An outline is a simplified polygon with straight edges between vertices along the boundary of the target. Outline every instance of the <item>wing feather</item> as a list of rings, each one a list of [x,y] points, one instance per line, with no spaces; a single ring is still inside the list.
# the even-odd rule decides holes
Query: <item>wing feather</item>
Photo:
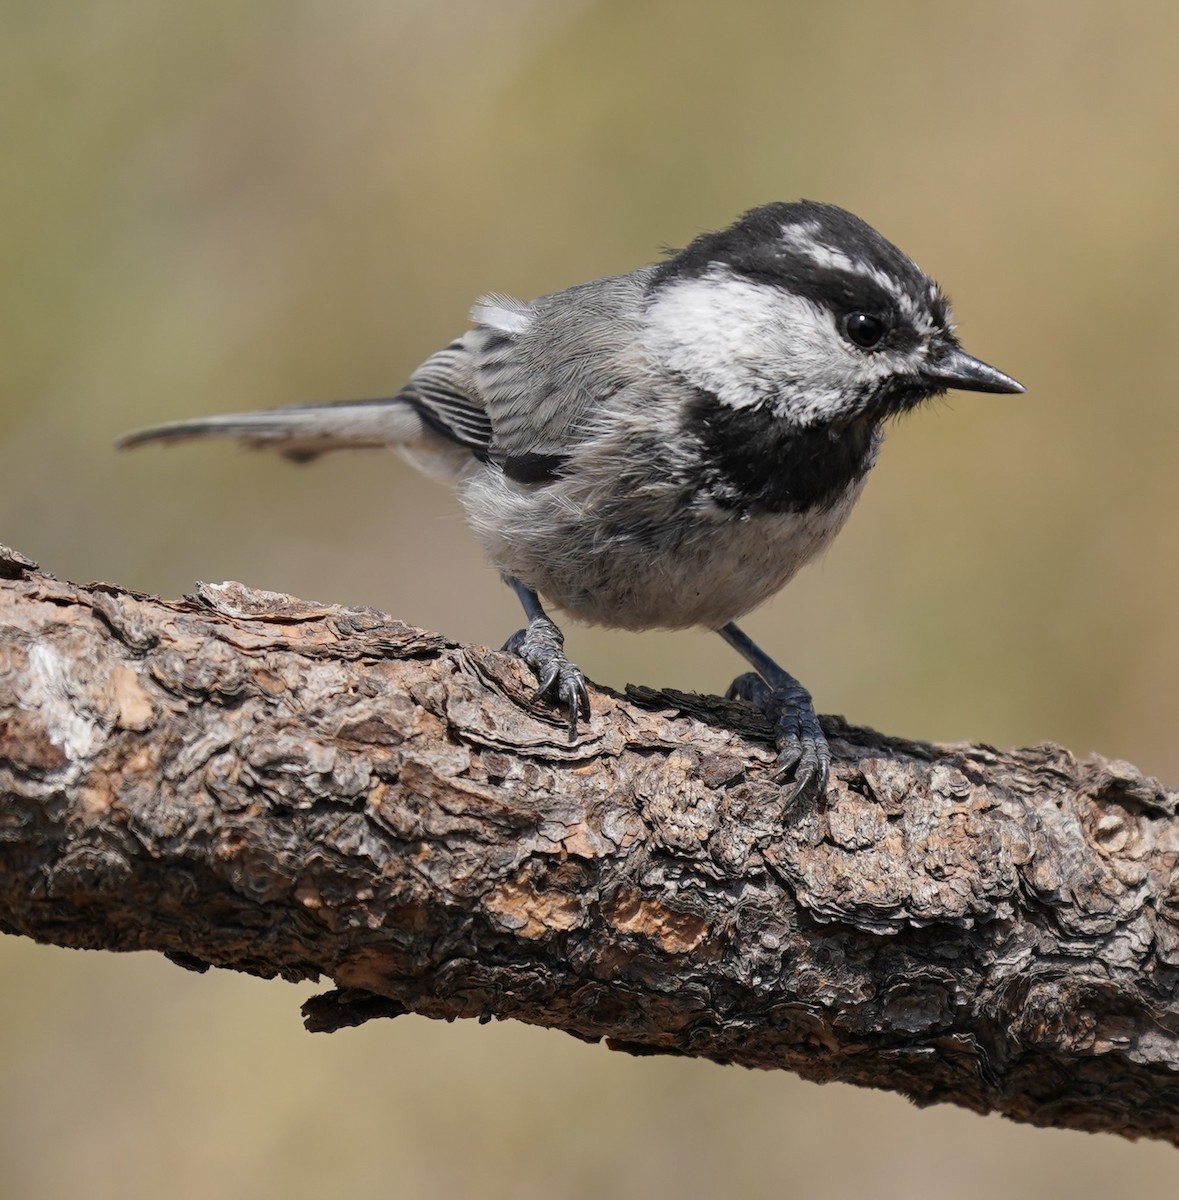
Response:
[[[474,339],[472,331],[427,359],[414,373],[399,396],[416,410],[424,423],[437,433],[483,457],[488,455],[492,439],[492,423],[480,400],[474,383],[471,344]]]
[[[491,457],[502,463],[511,460],[533,461],[562,457],[592,429],[594,415],[607,398],[631,384],[643,366],[635,360],[647,284],[654,268],[644,268],[631,274],[597,280],[525,304],[500,296],[486,297],[476,305],[472,315],[481,323],[468,335],[474,386],[489,419],[493,433],[490,442]]]

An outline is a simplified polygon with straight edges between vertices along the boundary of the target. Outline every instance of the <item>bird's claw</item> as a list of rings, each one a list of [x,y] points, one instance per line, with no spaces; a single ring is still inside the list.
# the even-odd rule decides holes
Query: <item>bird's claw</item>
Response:
[[[542,678],[538,676],[539,684],[532,696],[533,702],[554,697],[559,705],[568,711],[568,735],[571,742],[576,739],[578,718],[583,714],[588,720],[590,713],[590,701],[584,676],[581,670],[562,656],[561,660],[551,659]]]
[[[565,662],[552,681],[547,687],[537,689],[533,699],[539,699],[554,693],[560,705],[566,708],[568,715],[568,736],[570,743],[576,739],[579,716],[584,715],[588,721],[590,714],[590,705],[588,692],[582,672],[575,665]]]
[[[557,626],[545,616],[532,619],[527,628],[518,631],[505,643],[504,650],[522,658],[536,676],[538,684],[531,700],[555,699],[568,713],[567,727],[570,743],[576,739],[579,716],[590,717],[590,700],[585,678],[580,669],[565,657],[563,649],[563,636]]]
[[[779,755],[772,773],[776,781],[791,777],[790,799],[819,798],[826,793],[831,763],[831,754],[808,692],[794,680],[777,687],[771,687],[758,675],[751,672],[738,677],[729,688],[728,698],[746,700],[761,711],[772,722]]]
[[[791,799],[811,797],[818,798],[825,794],[827,788],[831,763],[830,749],[820,729],[816,735],[809,735],[803,738],[789,735],[779,740],[779,757],[773,772],[774,779],[782,779],[792,775]]]

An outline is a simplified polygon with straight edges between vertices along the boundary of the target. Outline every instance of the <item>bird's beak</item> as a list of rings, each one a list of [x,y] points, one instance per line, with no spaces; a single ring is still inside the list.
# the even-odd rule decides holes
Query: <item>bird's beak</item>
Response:
[[[937,387],[993,393],[1022,393],[1026,391],[1025,387],[1014,379],[993,367],[969,355],[956,345],[949,345],[937,357],[928,363],[922,373],[926,380]]]

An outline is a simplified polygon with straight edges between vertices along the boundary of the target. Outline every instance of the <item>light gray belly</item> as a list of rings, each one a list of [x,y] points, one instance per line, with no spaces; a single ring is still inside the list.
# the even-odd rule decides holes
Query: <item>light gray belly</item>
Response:
[[[627,629],[704,627],[714,629],[748,612],[777,592],[803,565],[821,551],[844,524],[862,488],[862,478],[842,500],[827,510],[804,513],[755,514],[744,517],[702,502],[673,509],[656,504],[645,510],[640,503],[590,507],[585,497],[561,482],[536,489],[521,488],[490,469],[470,477],[461,495],[474,531],[491,561],[503,574],[515,576],[570,614],[586,622]]]

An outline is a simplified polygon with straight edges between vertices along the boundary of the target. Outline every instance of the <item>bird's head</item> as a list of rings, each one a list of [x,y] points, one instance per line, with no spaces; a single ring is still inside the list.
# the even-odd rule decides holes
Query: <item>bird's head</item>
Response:
[[[735,408],[769,404],[782,419],[801,427],[844,424],[864,417],[884,419],[949,389],[1012,393],[1025,390],[1014,379],[965,353],[954,334],[948,302],[936,283],[909,258],[859,218],[836,206],[803,201],[771,204],[752,210],[725,231],[704,234],[656,268],[651,282],[649,316],[652,346],[662,368]]]

